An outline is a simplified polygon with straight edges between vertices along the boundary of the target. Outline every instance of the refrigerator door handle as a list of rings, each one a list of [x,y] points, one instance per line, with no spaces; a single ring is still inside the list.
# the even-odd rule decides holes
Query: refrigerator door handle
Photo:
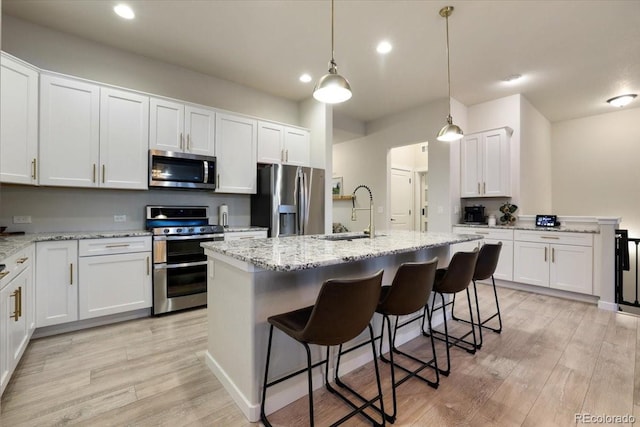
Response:
[[[303,235],[305,234],[305,227],[306,205],[307,196],[306,191],[306,185],[304,173],[303,173],[299,169],[299,173],[297,174],[298,180],[298,211],[297,215],[298,219],[298,234]]]

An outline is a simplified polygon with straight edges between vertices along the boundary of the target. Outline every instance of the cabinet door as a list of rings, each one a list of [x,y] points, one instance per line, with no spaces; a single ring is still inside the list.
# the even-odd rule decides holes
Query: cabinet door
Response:
[[[529,242],[515,241],[514,244],[513,281],[540,286],[549,287],[549,248],[547,244]]]
[[[259,121],[258,123],[257,162],[263,163],[280,164],[283,160],[284,130],[283,126],[272,123]]]
[[[486,197],[510,196],[510,155],[509,144],[505,128],[483,133],[483,177],[481,194]]]
[[[148,189],[148,184],[149,106],[149,98],[135,93],[108,88],[101,88],[100,125],[100,169],[99,174],[101,187],[127,189]]]
[[[225,232],[224,237],[224,241],[250,240],[263,238],[267,238],[268,236],[267,230],[259,230],[257,231],[253,231],[231,232]]]
[[[186,152],[200,155],[215,156],[215,112],[212,110],[190,106],[185,106],[185,130],[186,138],[184,147]]]
[[[151,277],[150,252],[84,257],[79,258],[79,311],[81,320],[144,308],[151,307]]]
[[[42,327],[78,320],[77,239],[72,241],[40,242],[36,243],[36,305],[37,309],[36,322],[37,327]]]
[[[549,246],[551,251],[550,276],[550,287],[567,291],[588,294],[593,294],[593,254],[592,247],[565,245],[552,245]]]
[[[298,166],[309,166],[310,162],[310,135],[308,131],[294,128],[285,127],[284,142],[284,153],[285,163]]]
[[[257,121],[239,116],[217,113],[216,118],[216,150],[218,179],[216,191],[226,193],[234,193],[255,194],[257,185]]]
[[[29,338],[29,333],[27,317],[27,312],[28,308],[26,303],[29,296],[29,276],[32,271],[31,264],[28,267],[15,277],[3,291],[3,314],[9,318],[6,329],[8,365],[9,373],[13,372],[27,346]]]
[[[513,268],[514,248],[514,244],[512,240],[500,240],[486,239],[485,242],[495,244],[502,242],[502,247],[501,247],[499,260],[494,274],[494,278],[509,281],[513,281]]]
[[[155,98],[150,98],[150,105],[149,146],[153,149],[168,151],[177,151],[182,152],[184,149],[184,136],[183,132],[184,126],[184,104],[174,102],[167,100]]]
[[[97,172],[99,156],[99,87],[85,82],[42,74],[41,78],[40,121],[40,184],[61,186],[90,187],[97,186]]]
[[[477,197],[481,195],[482,169],[482,134],[472,134],[464,137],[461,143],[461,197]]]
[[[38,72],[2,54],[1,60],[0,81],[0,139],[0,181],[5,183],[36,184],[37,180],[38,112]]]

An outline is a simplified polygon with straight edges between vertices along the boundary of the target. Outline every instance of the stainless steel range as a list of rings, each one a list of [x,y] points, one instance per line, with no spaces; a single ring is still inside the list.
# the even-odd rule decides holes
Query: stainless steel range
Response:
[[[207,262],[201,242],[220,241],[224,240],[224,228],[219,225],[209,225],[209,212],[207,206],[146,206],[146,228],[153,232],[153,304],[152,311],[154,315],[195,307],[207,305]]]

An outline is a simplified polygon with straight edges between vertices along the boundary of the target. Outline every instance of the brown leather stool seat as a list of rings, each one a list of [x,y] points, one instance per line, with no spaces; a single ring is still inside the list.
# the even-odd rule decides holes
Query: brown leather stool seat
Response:
[[[391,285],[382,287],[380,299],[376,312],[381,314],[383,318],[380,337],[384,336],[385,323],[388,331],[389,360],[382,355],[383,338],[380,343],[380,358],[384,361],[390,363],[393,401],[393,414],[386,414],[388,420],[394,423],[397,413],[396,388],[412,377],[418,378],[434,388],[438,388],[439,380],[439,374],[433,336],[430,335],[432,358],[426,361],[402,351],[396,347],[395,342],[398,329],[419,320],[422,320],[422,331],[425,327],[425,318],[431,329],[431,317],[428,309],[428,301],[433,288],[438,259],[435,258],[429,261],[420,263],[403,263],[398,269]],[[394,359],[394,353],[401,355],[420,364],[416,369],[411,370],[397,363]],[[419,374],[427,367],[435,368],[435,380],[431,380]],[[421,315],[405,321],[402,323],[398,323],[399,316],[409,315],[419,311]],[[396,366],[407,374],[400,379],[396,381],[395,372]],[[395,316],[394,328],[392,332],[390,316]]]
[[[447,369],[439,369],[443,375],[448,376],[450,372],[450,347],[455,346],[459,347],[474,355],[477,345],[475,329],[471,324],[471,331],[459,337],[449,336],[446,315],[446,307],[453,304],[453,300],[445,303],[444,294],[455,294],[464,290],[466,291],[471,322],[473,323],[473,315],[471,301],[468,287],[471,282],[473,277],[478,256],[478,250],[476,249],[472,252],[456,252],[452,257],[448,267],[445,269],[437,269],[433,291],[440,296],[442,303],[440,307],[442,310],[444,329],[444,333],[433,329],[430,333],[424,332],[425,335],[430,335],[437,339],[446,342]],[[431,307],[431,313],[432,317],[435,309],[436,298],[434,296]],[[471,334],[474,341],[470,342],[464,339]]]
[[[478,327],[479,335],[479,342],[476,348],[480,349],[483,343],[482,327],[497,333],[501,333],[502,329],[502,322],[494,275],[498,263],[502,245],[502,241],[495,244],[484,244],[480,249],[472,281],[474,290],[475,297],[477,321],[472,324]],[[496,312],[483,320],[481,320],[476,281],[489,279],[491,277],[496,308]],[[458,321],[467,323],[471,323],[471,320],[462,319],[455,316],[455,295],[454,295],[452,307],[452,319]],[[498,327],[494,328],[486,325],[486,323],[497,317],[498,321]]]
[[[372,406],[378,413],[384,413],[382,394],[376,351],[373,339],[373,332],[370,322],[379,300],[383,271],[381,270],[370,276],[354,279],[332,279],[324,282],[314,305],[289,312],[268,317],[270,328],[261,406],[261,420],[266,426],[270,426],[265,411],[266,389],[307,371],[310,425],[314,426],[312,372],[314,367],[325,365],[325,387],[355,409],[331,425],[341,424],[357,414],[364,415],[373,425],[384,425],[386,420],[382,416],[380,423],[363,411]],[[368,327],[370,337],[378,391],[375,397],[368,399],[356,393],[356,395],[363,403],[358,406],[331,386],[328,379],[330,346],[339,346],[356,337]],[[303,345],[306,351],[307,367],[270,382],[268,380],[268,375],[274,326]],[[309,344],[326,346],[326,357],[313,365]],[[339,362],[335,369],[335,375],[338,380]],[[380,408],[375,407],[374,402],[379,402]]]

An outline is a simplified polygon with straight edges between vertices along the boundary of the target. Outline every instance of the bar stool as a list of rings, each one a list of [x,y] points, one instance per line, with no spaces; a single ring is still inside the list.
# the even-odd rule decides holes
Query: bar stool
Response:
[[[354,410],[331,425],[339,425],[359,413],[368,419],[373,425],[385,425],[384,416],[380,424],[363,411],[367,408],[372,407],[384,414],[381,385],[373,334],[370,322],[379,300],[383,269],[370,276],[354,279],[332,279],[324,282],[314,305],[289,312],[269,317],[270,328],[261,407],[261,420],[265,426],[271,426],[265,413],[266,389],[307,371],[310,425],[314,426],[313,402],[312,369],[318,366],[325,365],[325,387],[346,402]],[[340,345],[340,351],[343,344],[358,336],[365,328],[369,329],[378,393],[376,397],[369,399],[357,395],[364,403],[358,406],[331,386],[328,380],[330,346]],[[306,347],[307,367],[268,383],[268,374],[274,326]],[[309,343],[326,347],[326,358],[312,365]],[[380,409],[373,406],[376,401],[380,401]],[[339,362],[336,366],[336,378],[338,378]]]
[[[398,349],[395,345],[396,334],[399,328],[406,326],[418,320],[422,320],[422,327],[423,331],[426,317],[431,329],[431,316],[429,310],[426,310],[433,287],[438,259],[435,258],[429,261],[421,263],[402,263],[398,269],[391,285],[382,287],[380,299],[376,312],[382,315],[383,319],[380,337],[384,336],[385,323],[387,325],[389,350],[389,360],[382,355],[382,348],[383,338],[380,342],[380,359],[390,364],[393,402],[393,411],[391,415],[385,414],[387,420],[394,423],[397,413],[396,388],[412,377],[418,378],[434,388],[439,386],[439,374],[434,341],[432,334],[430,338],[433,357],[429,361],[425,361]],[[401,355],[420,364],[416,369],[410,370],[394,361],[394,353]],[[419,373],[428,367],[435,368],[435,381],[423,377]],[[408,315],[422,310],[422,315],[398,324],[399,316]],[[396,366],[407,374],[396,382],[395,372]],[[392,333],[390,317],[395,315],[395,325]]]
[[[477,347],[480,350],[483,342],[482,327],[497,333],[501,333],[502,329],[502,322],[495,282],[494,275],[498,263],[502,245],[502,241],[496,244],[484,244],[480,249],[472,281],[473,283],[476,306],[476,311],[478,322],[473,325],[478,326],[479,334],[479,343]],[[481,321],[476,282],[478,280],[485,280],[491,277],[494,296],[497,312],[484,320]],[[454,313],[455,301],[455,296],[454,294],[452,308],[452,319],[458,321],[468,323],[472,323],[468,320],[456,317]],[[493,328],[484,324],[496,317],[498,318],[498,328]]]
[[[433,330],[428,333],[423,329],[423,335],[427,336],[431,336],[446,343],[447,369],[439,369],[441,374],[448,376],[450,372],[450,347],[456,346],[465,350],[471,354],[475,353],[477,345],[475,330],[473,323],[473,315],[470,295],[468,287],[472,280],[478,256],[478,250],[477,248],[472,252],[456,252],[451,259],[448,268],[437,269],[433,291],[441,297],[442,304],[441,307],[443,315],[444,332]],[[453,301],[445,303],[444,294],[454,294],[464,290],[466,291],[469,308],[470,319],[472,323],[470,331],[459,337],[450,336],[448,331],[446,311],[446,307],[453,304]],[[431,312],[432,317],[435,309],[435,305],[436,297],[432,299]],[[470,335],[472,335],[473,342],[464,339]]]

